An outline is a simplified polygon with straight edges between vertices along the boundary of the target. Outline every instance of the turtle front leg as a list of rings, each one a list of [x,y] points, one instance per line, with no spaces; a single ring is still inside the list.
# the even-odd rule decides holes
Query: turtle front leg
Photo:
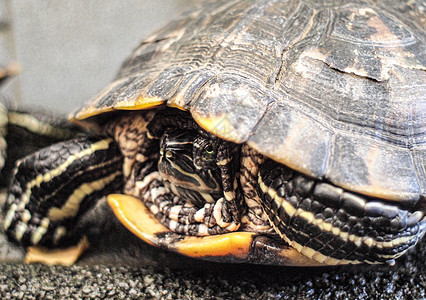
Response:
[[[61,247],[74,244],[82,237],[75,229],[81,215],[95,204],[98,199],[107,194],[119,191],[123,184],[122,168],[123,159],[115,142],[111,138],[89,137],[82,137],[70,141],[62,142],[41,150],[18,161],[14,173],[5,205],[4,229],[11,239],[25,246]]]
[[[421,211],[410,211],[385,201],[356,194],[338,187],[328,182],[311,178],[267,158],[261,165],[258,180],[258,192],[262,206],[276,232],[291,246],[306,256],[318,262],[331,265],[344,264],[370,263],[374,264],[387,262],[391,263],[419,241],[426,231],[426,221]]]

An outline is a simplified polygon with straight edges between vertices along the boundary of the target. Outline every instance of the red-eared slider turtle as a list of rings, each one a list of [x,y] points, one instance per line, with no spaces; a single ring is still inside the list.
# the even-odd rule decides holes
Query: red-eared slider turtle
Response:
[[[75,243],[83,233],[73,230],[80,216],[103,195],[119,192],[125,195],[109,195],[109,203],[122,223],[145,241],[186,255],[216,260],[299,265],[374,263],[391,262],[417,243],[426,230],[425,210],[426,192],[426,95],[425,12],[411,3],[352,1],[226,1],[209,1],[144,40],[125,61],[114,82],[97,97],[73,116],[72,120],[93,130],[93,134],[46,148],[18,162],[7,200],[4,226],[10,238],[24,245],[58,247]]]

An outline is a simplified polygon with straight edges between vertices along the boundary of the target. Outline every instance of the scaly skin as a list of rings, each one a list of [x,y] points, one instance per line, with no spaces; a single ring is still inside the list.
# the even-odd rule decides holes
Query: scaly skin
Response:
[[[169,109],[156,112],[135,112],[118,115],[105,126],[106,133],[113,137],[84,137],[45,148],[19,162],[6,204],[5,228],[11,238],[24,245],[39,245],[55,247],[76,241],[80,233],[73,230],[83,212],[92,207],[101,196],[121,190],[142,200],[156,218],[171,231],[182,235],[207,236],[239,231],[248,231],[274,239],[280,236],[285,242],[310,259],[324,264],[373,263],[391,262],[415,244],[424,235],[426,223],[421,212],[408,211],[391,203],[351,193],[327,182],[309,177],[264,157],[246,145],[240,146],[220,139],[204,131],[184,112]]]

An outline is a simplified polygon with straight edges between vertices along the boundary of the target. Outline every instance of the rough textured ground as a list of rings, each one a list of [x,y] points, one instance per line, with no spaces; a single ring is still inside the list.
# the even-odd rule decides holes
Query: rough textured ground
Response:
[[[27,265],[20,263],[23,252],[10,244],[0,235],[0,275],[0,299],[57,299],[61,298],[82,299],[125,299],[155,298],[161,299],[311,299],[426,299],[426,271],[424,259],[426,258],[426,240],[411,253],[397,262],[396,266],[321,268],[295,268],[252,265],[236,265],[212,263],[189,259],[147,245],[135,238],[116,222],[107,222],[108,225],[91,224],[93,229],[88,231],[93,246],[82,258],[77,265],[70,267],[35,265]],[[102,215],[111,220],[108,209],[101,205],[94,212],[98,217]],[[100,218],[90,218],[91,222],[98,222]]]
[[[205,265],[206,268],[193,267],[196,263],[184,264],[181,269],[142,267],[75,266],[71,267],[49,267],[41,265],[0,264],[0,295],[2,299],[17,298],[49,299],[68,298],[78,299],[123,298],[136,299],[144,297],[162,299],[227,299],[231,298],[248,299],[296,299],[305,298],[328,299],[425,299],[425,270],[424,266],[425,248],[423,244],[423,248],[417,251],[400,265],[392,269],[379,271],[371,269],[367,271],[359,271],[339,269],[306,269],[242,265],[232,266],[228,265],[216,266]]]

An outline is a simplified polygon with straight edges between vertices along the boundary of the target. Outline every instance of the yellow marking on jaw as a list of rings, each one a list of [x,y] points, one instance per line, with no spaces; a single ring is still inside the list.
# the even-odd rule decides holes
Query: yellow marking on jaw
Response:
[[[223,192],[223,193],[226,200],[231,201],[234,199],[235,199],[235,192],[233,191],[227,191]]]
[[[172,161],[169,160],[170,165],[171,163],[172,168],[176,170],[180,173],[185,175],[185,176],[194,178],[200,185],[201,186],[193,186],[191,189],[195,191],[203,193],[204,192],[215,192],[220,191],[221,187],[219,183],[215,180],[213,176],[210,177],[213,179],[215,187],[214,189],[206,185],[205,183],[200,176],[194,173],[190,173],[185,171]],[[179,186],[184,187],[187,182],[185,181],[183,182],[179,180],[176,180],[175,177],[169,176],[169,175],[162,172],[160,172],[162,177],[166,180],[177,186]],[[159,161],[161,162],[164,158],[163,158]]]
[[[215,201],[213,197],[208,193],[199,193],[207,203],[214,203]]]
[[[79,208],[82,200],[88,195],[95,191],[100,190],[108,184],[112,182],[117,176],[121,175],[121,171],[116,171],[118,172],[113,173],[106,177],[87,183],[82,184],[78,188],[74,190],[73,194],[71,194],[61,208],[54,207],[49,210],[47,214],[50,220],[55,221],[62,220],[66,218],[73,217],[77,214]]]

